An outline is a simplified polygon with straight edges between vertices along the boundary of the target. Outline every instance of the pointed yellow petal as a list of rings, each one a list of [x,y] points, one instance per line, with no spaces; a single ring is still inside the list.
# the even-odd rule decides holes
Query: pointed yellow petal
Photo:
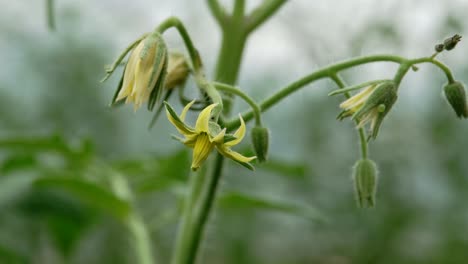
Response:
[[[209,130],[209,122],[211,115],[211,110],[219,104],[215,103],[217,104],[211,104],[201,111],[197,119],[195,127],[195,131],[196,133],[207,132],[208,134]]]
[[[240,122],[240,126],[236,132],[233,135],[236,139],[233,140],[225,143],[224,145],[229,146],[229,147],[232,146],[239,144],[242,140],[245,135],[246,129],[245,123],[241,115],[239,113]]]
[[[194,171],[198,169],[201,165],[208,157],[214,145],[210,142],[209,137],[207,133],[201,133],[197,138],[194,147],[193,154],[193,158],[191,167]]]
[[[195,133],[192,128],[189,127],[182,122],[177,115],[170,105],[166,102],[164,102],[166,110],[166,115],[168,119],[176,128],[179,132],[180,133],[187,137],[187,136],[191,136],[195,134]]]
[[[125,68],[123,82],[121,90],[118,95],[116,101],[120,100],[130,95],[134,88],[135,84],[135,71],[137,63],[139,56],[139,54],[144,46],[143,41],[141,41],[130,54],[128,61]]]
[[[358,107],[361,103],[362,105],[372,93],[375,87],[376,86],[370,86],[353,96],[346,100],[340,104],[340,108],[345,109],[349,109]]]
[[[250,157],[246,157],[239,153],[232,150],[224,145],[220,145],[222,146],[216,146],[217,150],[223,155],[235,161],[243,163],[247,163],[257,158],[255,157],[257,156]]]
[[[226,132],[226,128],[224,128],[219,134],[209,140],[212,142],[218,144],[222,144],[224,141],[224,137]]]
[[[184,107],[180,115],[180,117],[179,115],[181,121],[184,122],[185,120],[186,115],[191,106],[195,103],[196,100],[193,100]]]

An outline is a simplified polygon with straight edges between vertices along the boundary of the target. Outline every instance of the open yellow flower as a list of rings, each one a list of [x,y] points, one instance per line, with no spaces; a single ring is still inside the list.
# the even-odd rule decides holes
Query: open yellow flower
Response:
[[[221,129],[218,124],[210,121],[211,112],[218,104],[212,104],[203,109],[200,113],[198,117],[194,128],[189,126],[184,123],[186,115],[188,111],[195,101],[192,101],[184,107],[182,112],[179,117],[170,105],[165,102],[167,118],[185,138],[176,138],[187,146],[194,149],[191,170],[197,170],[208,157],[212,150],[216,148],[219,153],[233,160],[250,169],[254,168],[249,162],[257,157],[246,157],[237,152],[231,150],[231,147],[241,142],[246,132],[246,127],[241,115],[240,118],[240,126],[234,134],[226,134],[226,128]]]

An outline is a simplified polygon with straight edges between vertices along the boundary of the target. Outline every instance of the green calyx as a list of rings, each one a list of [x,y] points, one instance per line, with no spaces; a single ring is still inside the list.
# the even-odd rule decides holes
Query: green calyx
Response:
[[[269,132],[267,128],[259,126],[255,126],[251,131],[251,134],[252,144],[254,148],[255,153],[259,162],[264,162],[266,161],[268,156],[269,140]]]
[[[357,120],[361,126],[368,122],[371,122],[370,132],[370,136],[374,139],[377,137],[380,126],[384,118],[390,111],[397,99],[397,87],[393,81],[388,81],[390,82],[385,82],[377,86],[361,108],[352,116],[353,120]]]

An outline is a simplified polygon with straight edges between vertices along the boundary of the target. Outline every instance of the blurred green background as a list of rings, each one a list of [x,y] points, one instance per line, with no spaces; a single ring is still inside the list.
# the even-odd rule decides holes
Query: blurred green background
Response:
[[[151,131],[147,127],[152,115],[142,108],[134,114],[131,105],[112,110],[108,105],[118,80],[115,76],[105,84],[98,83],[104,74],[103,66],[110,63],[128,43],[170,15],[176,15],[184,21],[201,53],[209,72],[213,71],[220,34],[203,1],[176,0],[172,1],[58,1],[56,5],[56,31],[48,31],[44,1],[12,1],[3,3],[0,18],[0,52],[3,63],[0,75],[0,263],[135,263],[132,234],[124,218],[130,214],[140,217],[148,229],[156,263],[168,263],[175,235],[189,169],[190,152],[169,137],[175,131],[163,117]],[[410,72],[403,82],[398,102],[383,124],[379,137],[371,146],[371,157],[379,164],[380,174],[377,207],[369,210],[356,209],[350,170],[359,155],[357,137],[351,121],[336,122],[340,98],[328,98],[326,93],[335,88],[331,82],[321,81],[301,90],[265,114],[265,122],[271,130],[271,160],[252,173],[229,161],[222,181],[219,200],[209,221],[201,253],[202,263],[337,263],[465,263],[468,259],[468,163],[466,158],[468,126],[465,120],[458,120],[443,98],[441,88],[446,81],[438,69],[424,64],[417,73]],[[431,55],[435,43],[455,33],[468,36],[467,2],[462,0],[434,1],[316,1],[299,0],[288,3],[250,38],[243,61],[239,85],[259,101],[288,83],[325,65],[354,56],[379,53],[395,54],[412,58]],[[348,83],[392,77],[396,68],[393,64],[378,63],[348,71],[343,75]],[[468,45],[462,41],[456,49],[441,55],[439,59],[450,66],[458,80],[468,84]],[[171,31],[166,37],[171,48],[184,50],[177,35]],[[251,151],[247,140],[240,148],[245,154]],[[236,102],[237,112],[247,108],[243,102]],[[261,1],[248,0],[249,10]],[[125,194],[127,186],[133,193],[133,198]],[[195,89],[191,80],[187,89]],[[232,1],[221,1],[229,7]]]

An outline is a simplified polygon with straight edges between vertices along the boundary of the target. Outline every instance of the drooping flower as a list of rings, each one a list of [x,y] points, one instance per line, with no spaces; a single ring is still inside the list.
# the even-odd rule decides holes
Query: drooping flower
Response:
[[[380,84],[371,86],[363,90],[340,104],[340,107],[344,110],[336,117],[341,120],[352,115],[352,119],[358,121],[358,127],[362,127],[369,123],[370,123],[370,137],[375,138],[377,137],[380,126],[384,118],[391,109],[397,98],[397,88],[393,81],[389,81]]]
[[[165,102],[167,118],[185,138],[176,138],[187,146],[194,149],[191,170],[197,170],[208,157],[211,152],[214,148],[223,155],[233,160],[250,169],[254,168],[249,162],[257,157],[246,157],[237,152],[231,150],[231,147],[240,143],[245,135],[246,127],[241,115],[240,118],[240,126],[234,134],[226,134],[226,128],[222,129],[220,127],[217,123],[210,121],[211,112],[218,104],[212,104],[203,109],[200,113],[196,121],[195,127],[188,126],[185,122],[185,118],[188,111],[195,101],[193,101],[186,105],[180,115],[179,117],[170,105]]]
[[[115,97],[113,103],[126,99],[124,103],[133,103],[135,112],[143,103],[148,102],[148,109],[152,110],[156,102],[160,99],[167,70],[168,61],[167,48],[162,36],[157,32],[153,32],[141,40],[132,51],[126,64],[123,76]]]

